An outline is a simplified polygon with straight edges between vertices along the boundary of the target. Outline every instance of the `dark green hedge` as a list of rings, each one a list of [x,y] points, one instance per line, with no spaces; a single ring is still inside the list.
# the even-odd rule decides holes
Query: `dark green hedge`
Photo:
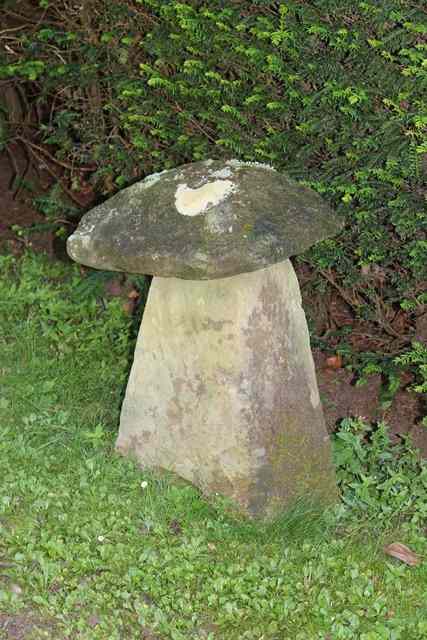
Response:
[[[390,339],[389,353],[398,352],[410,342],[414,316],[426,302],[427,253],[425,199],[427,144],[426,77],[426,14],[423,1],[388,0],[346,1],[323,0],[286,2],[221,0],[179,2],[170,0],[138,0],[126,2],[90,0],[70,4],[68,12],[56,2],[41,1],[37,20],[13,34],[15,43],[1,53],[0,78],[24,88],[31,101],[44,105],[39,128],[39,141],[53,145],[55,155],[77,165],[94,165],[91,181],[105,195],[148,173],[202,158],[237,157],[269,163],[318,190],[348,221],[342,236],[317,246],[303,258],[343,292],[354,313],[378,326]],[[393,323],[403,308],[409,319],[405,330]],[[14,2],[6,2],[4,12],[17,12]],[[18,129],[10,124],[9,141]]]

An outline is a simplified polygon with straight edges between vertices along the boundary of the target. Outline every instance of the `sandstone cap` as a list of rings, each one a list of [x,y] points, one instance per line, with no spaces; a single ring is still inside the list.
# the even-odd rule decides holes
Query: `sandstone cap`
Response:
[[[206,280],[227,277],[264,268],[303,252],[315,243],[338,233],[342,226],[342,222],[316,192],[298,183],[267,165],[234,160],[222,161],[207,160],[180,166],[151,176],[122,190],[84,215],[77,229],[68,239],[67,250],[72,259],[87,266],[99,269],[196,280]]]

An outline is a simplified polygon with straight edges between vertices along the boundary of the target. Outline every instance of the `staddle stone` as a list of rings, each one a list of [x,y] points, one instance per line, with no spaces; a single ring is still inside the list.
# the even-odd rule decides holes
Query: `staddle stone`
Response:
[[[210,494],[218,492],[231,498],[247,513],[254,516],[273,516],[297,498],[335,500],[337,493],[329,443],[318,393],[308,333],[296,277],[288,258],[337,233],[343,224],[319,195],[266,165],[235,160],[219,161],[205,160],[152,175],[122,191],[84,215],[75,233],[68,239],[67,249],[73,260],[95,268],[154,275],[142,322],[121,416],[117,449],[135,456],[144,467],[170,469]]]
[[[273,516],[298,497],[333,501],[337,495],[329,441],[324,422],[298,283],[290,261],[286,260],[267,268],[223,279],[196,281],[157,277],[152,283],[137,342],[134,360],[123,405],[117,447],[119,451],[134,454],[143,467],[168,469],[193,483],[209,494],[217,492],[230,497],[247,513],[253,516]]]
[[[222,278],[263,268],[303,252],[318,241],[336,234],[343,224],[316,192],[301,185],[267,165],[234,160],[220,161],[207,160],[185,165],[150,176],[116,194],[84,215],[75,233],[68,239],[67,250],[73,259],[88,266],[108,270],[196,280]]]

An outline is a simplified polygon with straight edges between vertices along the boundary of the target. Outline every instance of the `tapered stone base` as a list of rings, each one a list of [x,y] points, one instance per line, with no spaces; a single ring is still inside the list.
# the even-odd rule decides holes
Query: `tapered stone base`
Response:
[[[231,498],[247,513],[254,516],[273,516],[300,497],[329,501],[336,500],[337,493],[328,437],[323,417],[298,283],[289,260],[268,268],[223,279],[204,281],[191,281],[172,278],[153,278],[141,326],[122,412],[117,448],[121,452],[134,455],[143,467],[168,469],[193,483],[208,494],[218,492]]]

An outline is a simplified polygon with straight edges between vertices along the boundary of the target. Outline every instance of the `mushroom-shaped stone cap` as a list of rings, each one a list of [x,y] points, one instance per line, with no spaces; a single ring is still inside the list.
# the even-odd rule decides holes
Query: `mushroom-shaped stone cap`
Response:
[[[342,226],[340,221],[319,195],[266,165],[235,160],[221,161],[206,160],[151,175],[116,194],[84,215],[77,229],[68,240],[67,249],[71,258],[85,265],[100,269],[196,280],[222,278],[267,267],[304,251],[316,242],[336,234]]]

